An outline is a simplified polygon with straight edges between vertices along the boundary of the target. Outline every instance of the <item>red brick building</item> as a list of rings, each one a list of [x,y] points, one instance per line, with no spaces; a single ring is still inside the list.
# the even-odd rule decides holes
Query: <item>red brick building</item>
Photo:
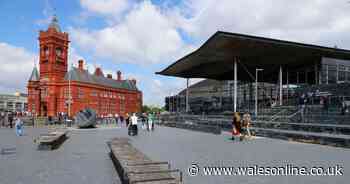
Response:
[[[117,113],[123,115],[127,113],[140,111],[142,104],[142,93],[136,86],[136,80],[123,80],[121,72],[118,70],[116,79],[112,78],[111,74],[104,75],[101,68],[97,68],[93,74],[89,73],[84,67],[84,61],[79,59],[79,67],[74,67],[68,72],[68,56],[69,42],[68,33],[61,31],[55,16],[46,31],[40,31],[39,38],[40,49],[39,58],[40,73],[35,66],[28,82],[28,110],[37,116],[55,116],[60,112],[64,112],[73,116],[79,111],[88,107],[93,109],[100,115],[105,115]]]

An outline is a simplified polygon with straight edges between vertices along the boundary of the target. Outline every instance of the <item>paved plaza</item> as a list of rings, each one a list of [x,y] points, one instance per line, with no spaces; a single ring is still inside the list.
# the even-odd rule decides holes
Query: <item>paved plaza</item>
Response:
[[[131,137],[131,143],[152,159],[160,161],[169,161],[173,168],[180,168],[184,173],[184,183],[273,183],[318,183],[348,183],[350,163],[350,150],[341,148],[292,142],[266,138],[259,138],[251,141],[237,142],[230,141],[227,134],[216,135],[172,128],[159,127],[152,133],[141,131],[138,137]],[[110,128],[73,130],[69,133],[69,137],[58,150],[50,151],[37,151],[36,146],[33,141],[40,133],[46,133],[47,129],[43,128],[37,129],[25,128],[25,137],[16,137],[12,129],[0,129],[0,148],[16,147],[16,154],[0,155],[0,184],[31,184],[48,183],[52,184],[65,183],[84,184],[88,183],[97,184],[116,184],[120,183],[118,176],[108,155],[107,141],[116,136],[127,137],[126,127],[121,128]],[[282,166],[289,164],[302,167],[322,166],[327,167],[337,165],[343,166],[343,176],[203,176],[203,172],[196,176],[191,176],[187,173],[188,167],[195,162],[199,167],[208,166],[251,166],[255,165],[264,166]]]

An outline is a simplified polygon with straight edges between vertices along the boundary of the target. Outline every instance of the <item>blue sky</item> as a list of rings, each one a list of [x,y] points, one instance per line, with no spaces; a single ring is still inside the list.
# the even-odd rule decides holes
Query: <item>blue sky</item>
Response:
[[[82,0],[0,0],[0,18],[1,22],[0,37],[0,93],[11,93],[15,91],[25,91],[25,86],[38,52],[38,31],[46,29],[53,13],[57,15],[62,30],[68,32],[71,40],[69,62],[76,64],[78,59],[83,58],[87,63],[88,70],[93,71],[95,66],[101,66],[105,73],[112,73],[114,77],[117,70],[122,70],[124,78],[136,78],[139,88],[144,92],[144,100],[145,104],[164,105],[164,96],[176,93],[185,86],[185,79],[181,79],[156,75],[154,73],[163,69],[167,66],[200,46],[207,38],[218,30],[242,33],[329,46],[336,45],[341,48],[350,49],[350,38],[348,34],[350,30],[350,3],[344,0],[329,1],[325,0],[311,0],[306,2],[301,0],[292,1],[280,0],[282,1],[238,0],[234,1],[228,0],[215,1],[211,0]],[[192,80],[193,83],[199,80]]]

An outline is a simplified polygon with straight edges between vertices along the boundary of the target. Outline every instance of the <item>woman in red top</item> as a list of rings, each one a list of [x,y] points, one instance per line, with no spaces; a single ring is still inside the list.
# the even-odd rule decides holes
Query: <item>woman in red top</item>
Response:
[[[233,117],[232,128],[232,138],[230,139],[234,140],[235,138],[233,137],[238,136],[241,134],[241,122],[240,124],[241,119],[239,113],[237,112],[235,112]]]

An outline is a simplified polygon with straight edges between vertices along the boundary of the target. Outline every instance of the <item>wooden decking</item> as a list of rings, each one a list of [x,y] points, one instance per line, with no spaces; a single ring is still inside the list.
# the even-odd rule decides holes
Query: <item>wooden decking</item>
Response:
[[[39,138],[35,141],[38,143],[38,149],[41,150],[50,150],[58,148],[67,138],[67,135],[68,131],[66,130],[61,130],[59,131],[53,131],[47,134],[41,134]]]
[[[110,149],[110,155],[113,162],[116,168],[121,180],[123,184],[133,184],[137,183],[148,184],[177,184],[182,183],[182,172],[177,169],[171,169],[171,165],[167,162],[157,162],[152,160],[131,145],[128,138],[116,138],[111,141],[107,143]]]

